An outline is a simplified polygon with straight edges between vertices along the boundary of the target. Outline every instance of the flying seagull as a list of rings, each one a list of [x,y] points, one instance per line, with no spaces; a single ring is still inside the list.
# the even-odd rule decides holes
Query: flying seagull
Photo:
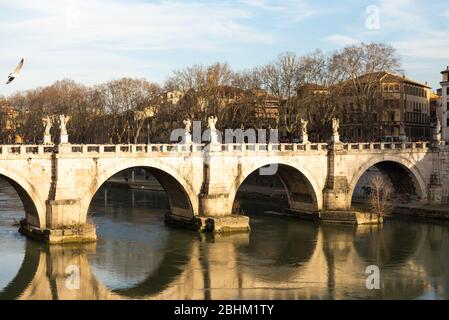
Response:
[[[20,72],[22,68],[24,63],[24,59],[22,58],[20,62],[12,73],[10,73],[8,77],[8,81],[5,83],[7,84],[11,83],[14,79],[18,77]]]

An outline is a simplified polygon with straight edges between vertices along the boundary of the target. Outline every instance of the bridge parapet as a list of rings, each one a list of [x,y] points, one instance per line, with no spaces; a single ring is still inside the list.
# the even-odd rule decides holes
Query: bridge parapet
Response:
[[[40,145],[0,145],[0,156],[3,157],[19,155],[37,155],[50,154],[54,152],[54,146]]]
[[[371,142],[372,143],[351,143],[343,144],[343,150],[348,151],[379,151],[398,150],[402,151],[406,150],[409,151],[413,151],[426,152],[431,144],[430,142],[399,142],[385,143],[379,142],[375,143]]]
[[[118,145],[110,144],[88,144],[84,145],[70,145],[70,149],[64,153],[75,153],[90,154],[94,153],[101,154],[128,153],[135,153],[142,154],[177,152],[194,152],[201,151],[200,145],[192,145],[170,144],[116,144]]]
[[[0,145],[0,157],[17,157],[33,155],[50,155],[54,153],[75,154],[103,155],[112,154],[137,154],[141,155],[148,154],[181,153],[187,153],[218,152],[226,154],[247,153],[254,152],[258,153],[287,152],[327,152],[328,143],[317,143],[315,144],[221,144],[216,148],[210,149],[208,144],[109,144],[71,144],[55,146],[51,145]],[[352,147],[346,147],[347,150],[353,150]]]
[[[327,144],[323,143],[319,143],[315,144],[222,144],[220,150],[224,153],[246,153],[251,152],[262,153],[266,152],[267,153],[278,152],[282,153],[289,152],[326,152],[327,148]]]

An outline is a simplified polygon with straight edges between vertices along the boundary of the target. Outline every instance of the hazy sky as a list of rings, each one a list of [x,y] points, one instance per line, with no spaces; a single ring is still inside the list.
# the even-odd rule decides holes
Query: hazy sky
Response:
[[[50,84],[59,79],[68,78],[87,84],[93,84],[125,76],[146,78],[152,81],[161,82],[175,69],[197,63],[206,64],[218,61],[228,62],[236,69],[244,69],[270,61],[283,51],[292,51],[302,54],[321,48],[325,51],[337,49],[352,43],[376,41],[389,43],[397,48],[408,76],[422,82],[428,81],[436,89],[440,80],[440,73],[449,63],[449,7],[446,0],[429,1],[421,0],[389,0],[371,1],[349,0],[334,1],[312,0],[289,0],[281,1],[269,0],[205,1],[83,0],[78,1],[52,0],[0,0],[0,77],[0,94],[6,95],[16,91]],[[21,77],[8,86],[4,85],[7,76],[23,56],[25,64]]]

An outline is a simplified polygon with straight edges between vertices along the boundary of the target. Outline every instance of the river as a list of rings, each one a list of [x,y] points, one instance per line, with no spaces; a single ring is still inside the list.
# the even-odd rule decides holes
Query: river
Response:
[[[98,240],[96,244],[56,246],[49,247],[27,239],[18,233],[16,223],[25,216],[22,205],[14,189],[0,180],[0,299],[449,299],[449,226],[392,219],[386,221],[383,226],[358,226],[324,225],[281,216],[263,214],[265,210],[277,210],[275,203],[258,203],[243,199],[241,205],[251,218],[251,233],[214,236],[166,226],[163,218],[168,206],[164,193],[127,190],[110,187],[101,188],[90,207],[90,219],[97,227]],[[378,266],[380,273],[380,289],[367,289],[367,266]]]

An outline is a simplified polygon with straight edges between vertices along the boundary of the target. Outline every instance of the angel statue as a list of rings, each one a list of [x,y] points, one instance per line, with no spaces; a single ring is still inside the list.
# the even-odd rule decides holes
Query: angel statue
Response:
[[[301,130],[303,138],[305,136],[307,136],[307,131],[308,121],[303,119],[301,119]]]
[[[332,123],[333,135],[335,136],[339,135],[340,122],[338,118],[332,118]]]
[[[183,123],[185,126],[185,131],[188,135],[191,131],[191,126],[192,124],[190,119],[187,119],[183,121]]]
[[[60,125],[61,135],[67,135],[67,131],[66,126],[69,120],[70,120],[70,116],[61,115],[59,116],[60,120]]]
[[[442,126],[441,128],[441,123],[439,119],[437,119],[436,128],[436,132],[434,133],[439,134],[441,133]]]
[[[50,117],[49,116],[45,116],[47,117],[42,118],[43,124],[45,127],[45,133],[43,133],[47,136],[51,135],[50,134],[50,132],[52,125],[52,121]]]

